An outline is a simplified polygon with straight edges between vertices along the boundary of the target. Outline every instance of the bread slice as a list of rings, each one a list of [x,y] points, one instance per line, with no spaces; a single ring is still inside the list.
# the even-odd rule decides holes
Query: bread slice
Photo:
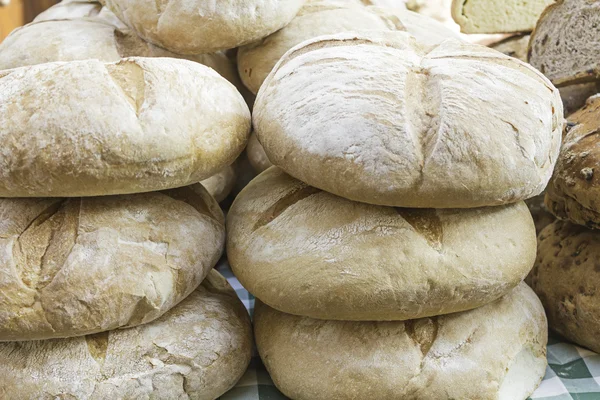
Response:
[[[600,60],[597,55],[600,48],[600,30],[598,26],[600,22],[600,1],[592,1],[561,0],[554,5],[546,9],[540,18],[530,41],[528,58],[530,63],[548,77],[556,86],[560,86],[597,80],[600,76]]]
[[[462,33],[506,33],[529,32],[533,30],[540,15],[548,5],[556,0],[532,0],[528,1],[516,0],[505,0],[501,1],[493,0],[454,0],[452,4],[452,15],[454,19],[461,27]]]

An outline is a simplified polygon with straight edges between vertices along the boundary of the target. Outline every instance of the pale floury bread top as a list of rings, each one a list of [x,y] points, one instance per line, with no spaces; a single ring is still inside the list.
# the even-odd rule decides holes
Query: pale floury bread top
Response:
[[[563,121],[562,104],[557,90],[542,74],[525,63],[488,48],[452,39],[432,47],[422,45],[412,36],[403,32],[371,32],[347,33],[307,41],[286,53],[264,83],[257,98],[253,114],[255,131],[271,162],[295,177],[311,185],[353,200],[389,206],[428,208],[462,208],[505,204],[529,198],[541,193],[550,178],[559,150]]]
[[[531,274],[531,286],[539,297],[546,311],[550,328],[571,341],[600,353],[600,305],[598,289],[600,288],[600,268],[598,262],[600,258],[600,235],[596,232],[581,226],[564,221],[557,221],[545,228],[538,237],[539,248],[537,262]]]
[[[86,0],[62,0],[61,2],[49,8],[35,17],[34,22],[50,20],[58,20],[70,18],[75,18],[92,17],[96,16],[101,12],[102,6],[98,1]]]
[[[94,60],[53,63],[0,71],[0,140],[5,144],[0,155],[0,197],[85,196],[143,192],[188,185],[209,177],[232,162],[243,151],[250,131],[250,113],[244,100],[235,87],[209,68],[189,61],[166,58],[129,58],[116,63],[104,63]]]
[[[285,314],[257,302],[254,319],[257,347],[265,365],[277,387],[290,398],[300,400],[359,399],[396,399],[429,400],[437,399],[524,400],[535,390],[543,378],[546,368],[547,321],[539,300],[528,286],[522,283],[510,293],[497,301],[471,311],[402,322],[356,322],[319,320]]]
[[[452,31],[444,27],[441,23],[398,7],[392,8],[365,7],[364,3],[358,0],[353,1],[343,0],[308,0],[295,18],[286,26],[277,32],[264,39],[240,48],[238,54],[238,69],[244,83],[253,93],[257,93],[264,80],[280,58],[290,49],[303,41],[320,36],[349,31],[368,30],[397,30],[408,31],[427,43],[435,44],[451,37],[457,37]]]
[[[222,212],[215,201],[198,183],[194,186],[164,192],[133,195],[76,198],[0,199],[0,246],[2,250],[0,260],[0,341],[31,340],[77,336],[147,323],[159,317],[189,295],[205,277],[221,256],[225,238]]]
[[[34,22],[14,30],[0,45],[0,70],[57,61],[68,61],[94,59],[106,62],[115,62],[127,57],[161,57],[184,58],[211,67],[237,87],[242,87],[236,68],[223,52],[191,56],[183,56],[173,53],[144,41],[122,23],[105,7],[99,14],[93,17],[79,18],[75,17],[64,19]]]
[[[452,4],[452,15],[454,19],[461,27],[461,31],[465,33],[509,33],[532,32],[541,14],[547,6],[555,2],[557,0],[529,0],[525,1],[519,0],[454,0]]]
[[[126,24],[147,41],[179,54],[202,54],[236,47],[265,37],[281,28],[291,21],[305,0],[160,0],[156,1],[140,0],[100,0],[104,5],[110,9]]]
[[[522,281],[533,266],[536,248],[536,234],[532,218],[524,203],[476,209],[409,209],[377,206],[350,201],[312,187],[292,178],[276,168],[271,168],[252,181],[237,197],[228,214],[228,259],[236,276],[253,295],[280,311],[317,318],[343,320],[403,320],[450,313],[479,307],[504,295]]]
[[[77,338],[41,341],[0,343],[0,398],[16,400],[58,398],[76,400],[139,399],[173,399],[214,400],[233,387],[246,370],[252,355],[252,329],[247,312],[233,290],[219,273],[212,270],[199,288],[169,312],[153,322],[133,328],[113,331]]]
[[[589,81],[598,81],[598,75],[600,71],[600,62],[598,55],[600,48],[600,1],[561,0],[554,5],[546,9],[540,18],[531,38],[529,53],[529,62],[543,73],[558,86]]]
[[[600,131],[600,95],[588,99],[587,105],[570,116],[559,158],[552,178],[548,186],[546,197],[546,205],[551,212],[561,219],[567,219],[575,223],[596,229],[600,229],[600,171],[598,167],[600,160],[600,150],[598,146],[598,135]]]

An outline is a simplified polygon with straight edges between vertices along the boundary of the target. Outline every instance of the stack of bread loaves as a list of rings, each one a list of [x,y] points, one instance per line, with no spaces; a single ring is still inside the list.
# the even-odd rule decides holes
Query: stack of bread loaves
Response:
[[[201,61],[213,66],[225,76],[232,67],[222,50],[269,35],[292,19],[302,1],[230,1],[226,12],[209,7],[201,13],[188,13],[182,2],[170,1],[166,10],[155,2],[106,0],[115,15],[91,2],[69,2],[42,16],[40,20],[16,31],[0,45],[0,214],[0,358],[0,399],[66,398],[73,399],[215,399],[233,386],[244,372],[251,358],[252,335],[248,312],[221,275],[212,269],[223,252],[225,237],[224,215],[213,197],[198,183],[230,165],[242,152],[249,136],[251,121],[248,105],[235,86]],[[253,27],[244,34],[238,31],[241,23]],[[70,16],[60,18],[61,9]],[[195,55],[210,50],[213,54]]]
[[[559,91],[540,73],[524,63],[493,50],[453,39],[437,44],[428,43],[402,31],[379,31],[324,36],[303,42],[284,55],[260,87],[252,118],[257,137],[273,165],[241,191],[228,214],[228,258],[238,279],[258,300],[255,312],[255,334],[260,355],[278,388],[292,399],[525,399],[538,386],[546,367],[547,324],[541,303],[522,281],[534,264],[536,249],[535,227],[523,200],[539,194],[547,184],[558,156],[563,120]]]

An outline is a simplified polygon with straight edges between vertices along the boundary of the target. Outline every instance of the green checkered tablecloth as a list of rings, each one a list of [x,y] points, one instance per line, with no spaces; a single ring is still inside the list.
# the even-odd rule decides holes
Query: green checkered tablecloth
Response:
[[[548,351],[548,367],[543,381],[537,391],[531,396],[531,400],[600,400],[600,355],[562,341],[558,338],[551,336],[549,340]],[[253,358],[247,372],[233,389],[219,399],[223,400],[283,400],[287,398],[277,390],[261,362],[257,354]],[[254,303],[254,297],[246,291],[232,273],[226,261],[222,260],[217,268],[228,280],[248,310],[252,314]]]

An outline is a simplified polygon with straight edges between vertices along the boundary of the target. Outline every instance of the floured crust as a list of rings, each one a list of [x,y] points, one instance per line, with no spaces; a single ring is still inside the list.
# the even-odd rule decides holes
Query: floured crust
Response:
[[[80,400],[129,399],[141,399],[145,398],[211,400],[218,397],[234,386],[248,366],[252,351],[252,332],[249,318],[244,306],[222,276],[213,270],[201,286],[175,308],[160,318],[148,324],[129,329],[70,339],[29,342],[0,343],[0,397],[14,400],[57,398]]]
[[[600,158],[600,151],[597,146],[598,136],[600,132],[600,97],[596,96],[589,99],[585,107],[570,116],[561,151],[553,176],[548,187],[545,202],[549,210],[560,219],[567,219],[575,223],[595,229],[600,229],[600,171],[598,165]]]
[[[267,76],[279,60],[288,50],[304,41],[320,36],[349,31],[370,30],[405,30],[424,40],[437,43],[456,35],[438,22],[400,8],[388,8],[366,7],[362,1],[318,0],[308,0],[295,18],[286,26],[277,32],[262,40],[242,47],[238,53],[238,69],[243,82],[253,93],[257,93]]]
[[[418,400],[441,399],[519,400],[527,398],[541,382],[546,368],[547,323],[543,308],[532,290],[521,283],[514,291],[496,302],[467,312],[404,322],[354,322],[318,320],[281,313],[259,302],[256,304],[254,322],[258,350],[265,365],[277,387],[288,397],[299,400],[342,399],[409,399]]]
[[[70,18],[74,18],[95,17],[101,12],[102,6],[98,1],[82,0],[63,0],[39,14],[35,17],[34,22],[53,20],[58,20]]]
[[[277,168],[271,168],[252,181],[237,197],[228,214],[228,258],[235,275],[246,289],[267,304],[283,312],[323,319],[348,320],[403,320],[462,311],[484,305],[507,293],[525,278],[535,261],[536,243],[535,228],[527,207],[522,203],[502,207],[461,210],[404,209],[369,205],[350,201],[309,186],[290,177]]]
[[[546,311],[550,328],[571,341],[594,351],[600,352],[600,304],[597,297],[600,281],[598,277],[599,267],[597,261],[600,257],[600,237],[598,233],[577,225],[564,221],[556,221],[543,230],[538,239],[539,247],[536,265],[531,274],[531,286],[539,297]]]
[[[450,39],[433,48],[422,45],[405,32],[371,32],[323,37],[305,42],[286,53],[265,82],[257,98],[253,116],[255,131],[271,162],[295,177],[311,185],[352,200],[390,206],[428,208],[464,208],[505,204],[529,198],[541,193],[550,177],[558,154],[563,123],[563,112],[558,90],[540,73],[525,63],[488,48]]]
[[[244,149],[250,130],[250,113],[242,97],[233,86],[211,69],[190,61],[162,58],[129,58],[116,63],[105,64],[96,60],[75,61],[67,63],[51,63],[0,71],[0,139],[4,145],[0,157],[0,197],[85,196],[144,192],[194,184],[212,175],[225,166],[231,164]]]
[[[106,62],[117,62],[126,57],[160,57],[181,58],[200,63],[212,68],[238,88],[242,87],[235,65],[222,52],[190,56],[184,56],[173,53],[144,41],[117,19],[115,15],[105,7],[99,13],[87,18],[72,16],[57,20],[42,20],[28,24],[13,31],[0,45],[0,70],[58,61],[69,61],[95,59]],[[64,6],[60,3],[54,7],[67,7],[70,3]]]
[[[461,27],[462,33],[527,33],[534,30],[536,23],[547,6],[552,4],[557,0],[530,0],[526,1],[516,0],[454,0],[452,3],[452,14],[453,18]]]
[[[161,316],[191,293],[219,260],[224,246],[225,232],[222,213],[214,199],[199,185],[160,193],[71,199],[4,199],[0,201],[0,213],[3,217],[0,226],[0,271],[0,341],[31,340],[77,336],[147,323]]]
[[[263,38],[283,27],[294,17],[305,0],[221,0],[217,2],[202,0],[160,0],[156,1],[136,0],[100,0],[100,2],[110,9],[127,25],[145,40],[159,46],[179,54],[203,54],[237,47]]]

